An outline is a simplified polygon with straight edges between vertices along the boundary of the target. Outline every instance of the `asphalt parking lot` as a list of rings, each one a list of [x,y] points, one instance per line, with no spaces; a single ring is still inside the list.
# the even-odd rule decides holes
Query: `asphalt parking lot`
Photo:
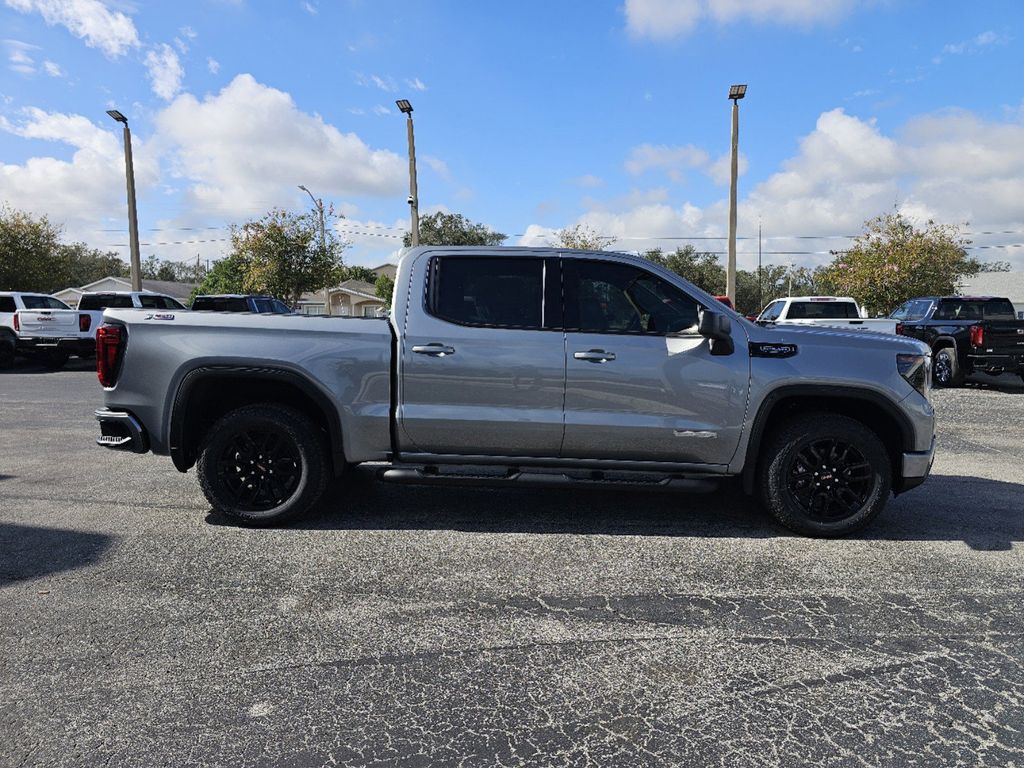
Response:
[[[811,540],[784,533],[734,490],[710,496],[382,486],[364,471],[311,518],[281,530],[240,529],[211,514],[192,474],[179,475],[167,459],[117,454],[93,446],[99,387],[87,363],[49,374],[26,366],[0,375],[0,766],[276,765],[726,765],[1024,765],[1024,386],[1006,377],[936,394],[940,447],[930,482],[896,500],[868,531],[840,542]]]

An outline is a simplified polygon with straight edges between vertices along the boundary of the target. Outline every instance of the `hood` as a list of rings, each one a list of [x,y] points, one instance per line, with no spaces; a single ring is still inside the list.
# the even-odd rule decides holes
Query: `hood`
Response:
[[[831,346],[847,350],[879,350],[890,349],[898,353],[903,352],[913,354],[930,354],[930,346],[918,340],[908,337],[862,330],[850,331],[835,327],[810,326],[781,324],[764,326],[753,323],[748,332],[750,341],[772,343],[812,344],[816,346]]]

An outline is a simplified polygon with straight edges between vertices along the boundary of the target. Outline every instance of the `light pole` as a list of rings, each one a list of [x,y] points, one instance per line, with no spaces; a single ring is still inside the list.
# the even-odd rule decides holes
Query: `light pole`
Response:
[[[319,212],[321,243],[321,249],[325,255],[327,251],[324,208],[322,199],[315,198],[309,190],[305,186],[300,184],[298,188],[304,191],[309,195]]]
[[[731,177],[730,194],[727,281],[726,292],[734,307],[736,300],[736,263],[737,207],[738,157],[738,145],[739,123],[738,101],[745,96],[747,84],[739,84],[730,86],[728,98],[733,101],[732,112],[731,153]]]
[[[418,191],[417,185],[414,134],[412,113],[413,109],[411,103],[405,99],[395,101],[401,112],[407,115],[408,150],[409,156],[410,190],[408,201],[410,206],[411,222],[411,246],[419,246]]]
[[[132,291],[141,291],[141,268],[137,216],[135,185],[132,153],[131,136],[127,118],[117,110],[107,110],[107,114],[114,120],[123,124],[123,137],[125,156],[127,193],[129,213],[130,265]]]

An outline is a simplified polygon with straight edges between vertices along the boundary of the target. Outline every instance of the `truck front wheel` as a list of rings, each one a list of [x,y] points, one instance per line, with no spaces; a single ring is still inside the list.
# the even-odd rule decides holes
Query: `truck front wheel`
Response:
[[[198,456],[197,471],[200,486],[214,510],[248,525],[268,525],[281,523],[303,513],[315,505],[323,493],[328,477],[328,456],[320,432],[307,416],[292,408],[270,404],[258,404],[240,408],[220,417],[207,434]]]
[[[892,472],[888,452],[878,436],[859,421],[836,413],[815,413],[798,416],[783,425],[768,441],[762,454],[765,458],[760,467],[759,486],[764,506],[779,523],[795,532],[818,537],[839,537],[863,528],[883,509],[891,490]]]

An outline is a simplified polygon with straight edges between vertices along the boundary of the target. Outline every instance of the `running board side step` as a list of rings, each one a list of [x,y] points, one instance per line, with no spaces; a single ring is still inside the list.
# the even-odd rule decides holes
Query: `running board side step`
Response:
[[[633,488],[648,490],[683,491],[694,493],[708,493],[718,489],[718,480],[711,478],[692,478],[638,473],[633,476],[625,472],[606,473],[598,471],[585,473],[586,477],[572,475],[562,472],[522,471],[513,468],[502,474],[477,474],[454,472],[439,472],[434,468],[391,467],[380,470],[378,476],[381,481],[395,484],[493,487],[506,485],[544,487],[562,487],[591,488],[603,490]]]

